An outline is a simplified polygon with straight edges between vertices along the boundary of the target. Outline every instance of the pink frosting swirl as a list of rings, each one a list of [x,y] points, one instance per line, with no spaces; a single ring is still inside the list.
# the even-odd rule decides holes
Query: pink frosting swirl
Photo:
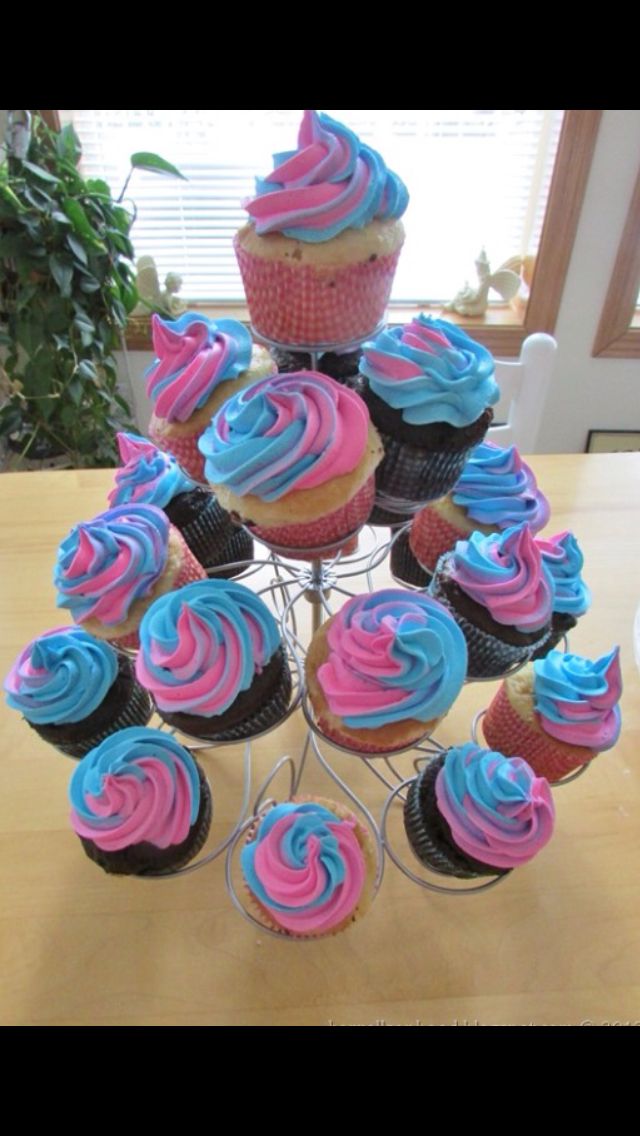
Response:
[[[252,346],[250,334],[242,324],[233,320],[210,321],[206,317],[187,312],[176,321],[164,322],[156,313],[152,317],[152,334],[156,360],[146,372],[146,391],[153,402],[156,416],[171,422],[186,422],[207,400],[221,381],[236,377],[250,366]]]
[[[452,577],[464,592],[488,610],[495,621],[526,633],[542,629],[551,619],[554,595],[554,582],[528,525],[524,522],[503,532],[485,536],[479,532],[472,533],[468,540],[458,542],[453,553],[453,566]]]
[[[621,728],[621,713],[618,705],[622,690],[622,680],[618,647],[595,661],[574,654],[552,651],[544,658],[534,663],[534,701],[537,720],[546,733],[566,743],[585,747],[598,752],[612,747],[617,742]]]

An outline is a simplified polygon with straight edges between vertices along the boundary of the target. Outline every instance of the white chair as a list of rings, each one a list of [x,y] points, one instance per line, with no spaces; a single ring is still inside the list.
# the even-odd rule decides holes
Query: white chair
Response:
[[[536,333],[527,337],[522,346],[518,360],[496,360],[495,376],[501,391],[500,401],[494,408],[494,421],[506,423],[489,428],[487,437],[492,443],[505,447],[516,444],[521,453],[535,453],[548,389],[552,375],[557,343],[553,337],[544,333]]]

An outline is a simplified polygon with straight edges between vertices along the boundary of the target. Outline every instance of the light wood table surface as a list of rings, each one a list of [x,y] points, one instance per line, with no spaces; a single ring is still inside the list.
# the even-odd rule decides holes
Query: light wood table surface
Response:
[[[571,636],[571,649],[593,657],[621,644],[624,681],[622,738],[615,749],[599,757],[580,780],[556,790],[557,822],[555,837],[536,859],[485,894],[452,898],[420,891],[388,863],[381,891],[367,917],[342,935],[315,942],[277,941],[259,933],[236,913],[225,892],[223,865],[219,861],[189,876],[161,881],[109,878],[87,859],[67,822],[67,786],[73,763],[42,742],[15,712],[2,708],[3,741],[0,766],[0,1023],[5,1024],[293,1024],[562,1023],[640,1021],[640,677],[633,658],[632,626],[640,598],[640,454],[539,456],[531,461],[553,508],[548,533],[573,528],[583,548],[594,607]],[[46,629],[69,621],[56,607],[51,577],[56,547],[73,523],[103,510],[112,475],[104,470],[3,475],[0,481],[2,552],[2,675],[28,640]],[[223,838],[239,806],[240,747],[203,756],[214,794],[213,840]],[[255,787],[282,753],[300,754],[305,725],[300,713],[254,746]],[[493,684],[468,685],[437,734],[443,744],[467,741],[472,715],[489,701]],[[385,792],[357,759],[329,751],[336,769],[379,816]],[[314,761],[306,770],[303,788],[334,798],[339,793]],[[402,826],[394,819],[390,829],[402,849]],[[386,582],[386,569],[377,571],[376,584]],[[410,759],[397,762],[410,773]]]

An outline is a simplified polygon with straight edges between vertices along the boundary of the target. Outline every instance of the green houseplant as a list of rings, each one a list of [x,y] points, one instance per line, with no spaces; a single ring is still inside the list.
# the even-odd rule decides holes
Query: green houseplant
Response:
[[[71,125],[55,133],[35,114],[25,158],[10,148],[0,167],[0,380],[5,400],[0,412],[0,433],[22,457],[61,453],[75,466],[113,465],[116,461],[115,430],[131,426],[131,410],[116,385],[117,377],[113,357],[129,314],[138,302],[130,230],[136,214],[121,203],[133,169],[141,168],[182,177],[177,169],[153,153],[132,155],[132,169],[117,202],[104,180],[83,178],[77,168],[82,148]]]

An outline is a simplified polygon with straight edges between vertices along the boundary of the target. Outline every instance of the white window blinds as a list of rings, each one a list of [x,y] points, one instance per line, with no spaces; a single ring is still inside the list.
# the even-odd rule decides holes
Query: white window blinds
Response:
[[[451,298],[467,279],[475,283],[474,261],[483,246],[494,270],[510,256],[536,254],[562,120],[562,111],[507,110],[431,111],[362,111],[332,110],[327,113],[353,128],[406,182],[411,199],[405,218],[407,238],[394,284],[394,301],[439,301]],[[232,248],[232,236],[246,218],[240,202],[253,193],[255,176],[271,171],[271,153],[295,148],[301,111],[123,110],[61,111],[63,121],[73,121],[83,144],[82,168],[85,175],[103,177],[118,195],[127,175],[129,154],[142,150],[156,152],[179,167],[189,180],[184,182],[137,171],[128,190],[139,211],[132,235],[137,256],[153,255],[161,277],[173,270],[183,277],[182,297],[195,301],[243,300],[243,291]]]

